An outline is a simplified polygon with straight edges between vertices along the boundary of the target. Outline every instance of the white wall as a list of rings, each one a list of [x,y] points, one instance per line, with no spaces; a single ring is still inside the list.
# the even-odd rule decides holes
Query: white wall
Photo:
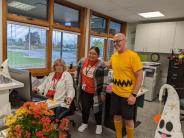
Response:
[[[127,24],[126,40],[127,40],[126,46],[130,49],[134,49],[135,39],[136,28],[136,24]]]
[[[2,0],[0,0],[0,65],[2,62]]]

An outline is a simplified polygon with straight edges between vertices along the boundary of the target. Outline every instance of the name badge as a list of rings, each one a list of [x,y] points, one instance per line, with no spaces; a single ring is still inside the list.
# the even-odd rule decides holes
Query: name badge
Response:
[[[82,86],[82,90],[84,90],[85,92],[86,88],[86,83],[83,83]]]

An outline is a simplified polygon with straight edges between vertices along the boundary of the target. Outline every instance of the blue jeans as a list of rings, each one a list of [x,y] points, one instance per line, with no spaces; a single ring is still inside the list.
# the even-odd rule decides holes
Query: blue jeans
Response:
[[[59,106],[59,107],[54,108],[55,118],[60,119],[66,116],[67,116],[68,112],[69,114],[70,109],[68,108]]]

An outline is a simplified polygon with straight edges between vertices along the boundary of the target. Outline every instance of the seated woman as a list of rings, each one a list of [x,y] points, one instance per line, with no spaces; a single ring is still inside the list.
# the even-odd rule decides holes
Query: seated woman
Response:
[[[75,95],[75,91],[73,85],[73,79],[69,72],[66,71],[66,67],[63,60],[62,59],[58,59],[54,62],[53,69],[54,71],[49,74],[48,76],[41,85],[35,88],[33,88],[33,92],[37,92],[47,97],[48,98],[59,101],[60,102],[60,106],[55,108],[55,112],[56,118],[60,118],[60,114],[65,111],[69,109],[71,103]]]

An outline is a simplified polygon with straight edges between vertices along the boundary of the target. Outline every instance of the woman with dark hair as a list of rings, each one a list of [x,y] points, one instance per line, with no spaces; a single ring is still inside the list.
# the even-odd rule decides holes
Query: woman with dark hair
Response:
[[[107,76],[108,72],[107,68],[103,62],[99,59],[100,51],[98,47],[91,47],[88,52],[88,54],[87,58],[82,58],[79,62],[77,70],[77,74],[78,92],[82,108],[82,123],[80,127],[78,129],[79,132],[84,132],[84,131],[88,126],[88,120],[90,112],[91,107],[93,107],[93,110],[95,114],[96,126],[96,134],[101,134],[102,132],[102,105],[105,99],[105,95],[106,85],[105,81]]]

